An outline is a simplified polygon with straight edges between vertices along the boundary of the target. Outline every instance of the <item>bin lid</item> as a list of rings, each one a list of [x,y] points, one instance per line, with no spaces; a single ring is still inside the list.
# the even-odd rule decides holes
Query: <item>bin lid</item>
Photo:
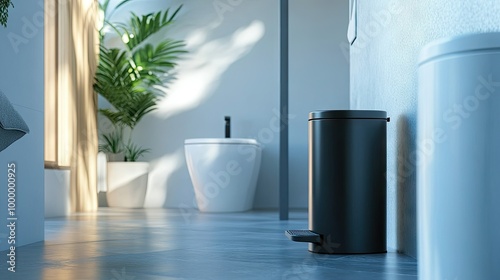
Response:
[[[386,111],[366,110],[325,110],[323,111],[314,111],[309,113],[309,120],[324,119],[382,119],[387,120],[387,115]]]
[[[493,32],[491,33],[485,33],[473,34],[451,37],[439,39],[431,42],[423,47],[420,53],[419,61],[419,65],[423,64],[439,56],[457,53],[480,51],[491,50],[500,51],[500,32]]]

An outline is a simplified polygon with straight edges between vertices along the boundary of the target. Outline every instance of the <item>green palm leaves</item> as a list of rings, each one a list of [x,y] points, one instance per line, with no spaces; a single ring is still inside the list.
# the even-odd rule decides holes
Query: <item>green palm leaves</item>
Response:
[[[8,12],[10,7],[14,7],[14,6],[11,0],[0,0],[0,25],[2,25],[5,27],[7,26],[8,16]]]
[[[101,6],[105,17],[104,21],[105,25],[111,27],[123,41],[123,48],[109,48],[103,45],[105,34],[101,31],[101,41],[99,62],[95,78],[94,90],[110,103],[113,108],[99,109],[100,113],[108,119],[118,130],[127,127],[132,131],[144,116],[156,109],[158,98],[163,95],[167,83],[171,78],[171,72],[176,66],[180,55],[186,52],[184,48],[184,42],[180,40],[167,39],[155,40],[153,44],[151,38],[167,30],[167,27],[173,23],[182,5],[172,12],[168,9],[164,11],[139,16],[133,13],[127,23],[110,23],[108,19],[114,11],[107,13],[109,1],[104,1]],[[127,160],[134,161],[150,149],[142,149],[129,140],[124,147],[125,152],[131,154],[126,156]],[[124,0],[115,9],[120,7],[133,0]]]

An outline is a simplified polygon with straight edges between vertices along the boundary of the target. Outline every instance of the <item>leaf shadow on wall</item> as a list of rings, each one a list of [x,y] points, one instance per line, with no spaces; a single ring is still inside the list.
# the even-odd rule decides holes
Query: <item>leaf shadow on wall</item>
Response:
[[[169,87],[168,93],[158,104],[158,109],[147,120],[147,126],[139,126],[137,135],[143,135],[140,140],[155,151],[156,155],[163,155],[152,159],[147,193],[145,207],[166,207],[195,208],[196,204],[191,201],[183,201],[187,196],[192,196],[193,190],[187,190],[185,186],[177,182],[189,181],[189,175],[185,166],[183,143],[188,136],[182,133],[178,133],[178,122],[181,115],[183,124],[188,125],[190,118],[187,113],[209,99],[216,91],[220,83],[221,78],[233,64],[247,55],[263,37],[265,32],[264,23],[255,19],[247,25],[236,29],[233,33],[225,37],[208,40],[210,34],[216,26],[210,26],[197,29],[188,36],[187,45],[189,53],[179,64],[176,78]],[[144,135],[150,134],[152,128],[169,131],[168,135],[169,147],[156,140],[147,139]]]

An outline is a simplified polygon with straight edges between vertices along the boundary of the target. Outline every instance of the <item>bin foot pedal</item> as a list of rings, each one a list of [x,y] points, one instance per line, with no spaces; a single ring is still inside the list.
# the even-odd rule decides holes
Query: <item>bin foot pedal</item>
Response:
[[[287,230],[286,229],[285,234],[290,240],[297,242],[320,243],[321,241],[321,236],[318,234],[309,230]]]

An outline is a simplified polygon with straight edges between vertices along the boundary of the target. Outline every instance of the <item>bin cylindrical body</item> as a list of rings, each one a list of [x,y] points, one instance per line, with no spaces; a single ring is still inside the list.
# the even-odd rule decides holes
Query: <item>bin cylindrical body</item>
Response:
[[[309,116],[309,229],[321,235],[322,244],[309,243],[309,251],[319,253],[369,253],[386,252],[386,132],[387,122],[386,111],[377,111],[336,110],[311,112]]]
[[[500,279],[500,259],[498,254],[500,250],[500,33],[484,33],[444,39],[427,45],[422,51],[418,71],[419,77],[417,147],[418,162],[417,171],[417,202],[419,279]]]

